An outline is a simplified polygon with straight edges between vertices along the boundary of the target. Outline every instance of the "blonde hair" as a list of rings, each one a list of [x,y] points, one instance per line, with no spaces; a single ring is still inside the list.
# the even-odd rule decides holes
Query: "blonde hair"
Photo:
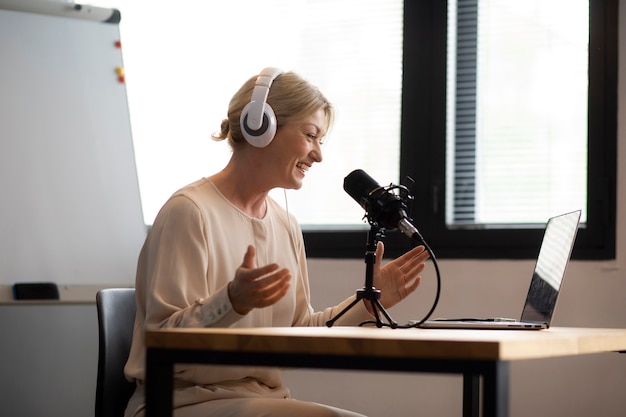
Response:
[[[328,130],[332,126],[334,119],[334,108],[317,87],[312,85],[294,72],[285,72],[276,77],[269,91],[267,102],[272,108],[276,117],[278,129],[291,122],[300,120],[316,112],[320,109],[324,110]],[[228,118],[222,121],[220,131],[213,134],[212,138],[218,141],[227,139],[233,149],[246,143],[241,131],[240,117],[244,107],[250,102],[257,77],[256,75],[245,82],[232,98],[229,104],[228,113]]]

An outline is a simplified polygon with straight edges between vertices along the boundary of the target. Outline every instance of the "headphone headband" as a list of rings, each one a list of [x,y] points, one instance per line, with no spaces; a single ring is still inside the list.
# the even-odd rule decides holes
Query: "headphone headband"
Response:
[[[275,78],[279,76],[282,72],[279,68],[265,68],[257,78],[253,92],[248,113],[248,118],[247,127],[253,130],[257,130],[261,128],[263,119],[263,114],[265,109],[267,97],[269,93],[269,90]]]

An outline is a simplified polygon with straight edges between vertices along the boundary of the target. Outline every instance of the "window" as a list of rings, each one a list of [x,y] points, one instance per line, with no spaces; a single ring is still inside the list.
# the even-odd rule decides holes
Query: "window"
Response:
[[[222,168],[230,155],[227,144],[211,142],[210,135],[225,116],[229,99],[246,78],[268,65],[296,70],[321,88],[338,109],[337,122],[324,149],[324,163],[310,171],[301,192],[287,191],[288,208],[302,223],[309,257],[363,257],[366,239],[363,211],[342,189],[343,178],[356,167],[366,171],[381,184],[400,183],[407,175],[415,180],[411,217],[439,258],[535,258],[546,218],[570,207],[585,210],[573,257],[584,259],[611,259],[615,251],[616,106],[617,82],[617,0],[505,0],[410,1],[314,0],[295,2],[289,0],[213,2],[181,0],[174,9],[164,1],[126,0],[98,0],[99,5],[121,9],[121,28],[132,128],[146,223],[150,224],[165,199],[179,187]],[[501,117],[518,114],[495,100],[517,96],[520,103],[543,103],[538,96],[521,96],[530,89],[520,81],[529,74],[522,69],[529,61],[535,70],[531,90],[540,92],[547,72],[570,77],[552,97],[552,107],[527,106],[518,119]],[[489,161],[503,161],[512,150],[522,169],[532,170],[527,161],[548,155],[541,148],[553,149],[542,171],[533,166],[534,177],[517,181],[527,189],[508,186],[525,171],[510,172],[511,163],[494,167]],[[397,256],[412,244],[395,230],[386,232],[387,256]],[[543,205],[565,187],[573,184],[565,194],[572,202]],[[522,28],[505,36],[495,31],[504,18],[515,18],[507,28]],[[503,77],[503,63],[520,67],[518,78]],[[469,125],[461,100],[471,101]],[[567,59],[541,61],[567,50]],[[526,137],[523,150],[530,159],[519,159],[521,137]],[[519,44],[520,39],[535,38],[537,44]],[[475,66],[468,79],[462,65]],[[273,195],[280,204],[285,202],[282,192]],[[499,39],[501,48],[484,42]],[[567,172],[563,160],[574,162]],[[552,50],[539,49],[548,43],[554,46]]]
[[[214,174],[225,166],[230,156],[230,148],[226,142],[213,142],[211,137],[226,116],[230,99],[244,81],[269,66],[296,71],[321,89],[336,108],[338,117],[323,147],[324,162],[310,169],[301,191],[277,190],[272,194],[279,204],[286,205],[306,228],[349,227],[363,230],[363,210],[342,190],[343,178],[354,169],[362,168],[379,178],[393,180],[399,176],[399,143],[402,70],[402,0],[348,0],[265,0],[236,0],[225,2],[197,0],[179,0],[173,8],[171,2],[139,0],[94,0],[102,6],[119,8],[121,15],[120,28],[132,129],[145,222],[150,225],[167,198],[179,188],[202,177]],[[384,139],[386,146],[377,146]]]
[[[447,133],[446,226],[461,228],[489,227],[494,224],[544,223],[549,215],[583,208],[582,222],[586,221],[588,51],[589,0],[459,0],[450,2],[448,20],[448,32]]]
[[[547,217],[580,208],[585,212],[572,257],[582,259],[612,259],[615,252],[615,233],[617,1],[567,1],[459,0],[450,4],[449,14],[442,5],[415,5],[405,2],[405,38],[421,39],[426,29],[407,34],[408,22],[428,13],[432,19],[431,36],[419,45],[405,43],[401,174],[419,178],[412,215],[424,235],[439,257],[472,258],[535,258]],[[443,43],[446,19],[451,27],[446,49]],[[423,115],[418,126],[407,123],[417,119],[417,114]],[[424,68],[423,63],[426,56],[433,67]],[[443,73],[446,62],[456,64]],[[574,31],[568,25],[577,21]]]

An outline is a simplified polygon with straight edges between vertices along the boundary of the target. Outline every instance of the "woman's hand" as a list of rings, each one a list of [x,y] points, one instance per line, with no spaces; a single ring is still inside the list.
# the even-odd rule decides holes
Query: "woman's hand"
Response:
[[[402,300],[415,291],[419,285],[421,279],[420,274],[425,269],[425,262],[429,257],[429,253],[426,251],[424,246],[418,246],[383,266],[382,265],[384,250],[384,244],[379,241],[376,250],[376,259],[374,267],[373,282],[375,288],[381,291],[381,295],[380,302],[384,308],[389,308],[395,305]],[[371,311],[371,305],[366,301],[366,307]]]
[[[280,300],[287,292],[289,288],[291,279],[291,272],[286,268],[280,268],[278,264],[269,264],[257,269],[254,264],[255,250],[254,246],[249,245],[247,249],[243,262],[237,270],[234,280],[229,283],[228,288],[228,294],[234,310],[239,314],[244,315],[250,312],[254,308],[263,308],[274,304]]]

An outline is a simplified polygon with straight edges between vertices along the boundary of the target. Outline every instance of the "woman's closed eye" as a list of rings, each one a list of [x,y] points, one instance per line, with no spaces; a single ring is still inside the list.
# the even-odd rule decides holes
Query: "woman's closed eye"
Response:
[[[321,145],[323,145],[324,141],[324,137],[319,135],[315,133],[307,133],[305,134],[309,140],[313,142],[316,141]]]

